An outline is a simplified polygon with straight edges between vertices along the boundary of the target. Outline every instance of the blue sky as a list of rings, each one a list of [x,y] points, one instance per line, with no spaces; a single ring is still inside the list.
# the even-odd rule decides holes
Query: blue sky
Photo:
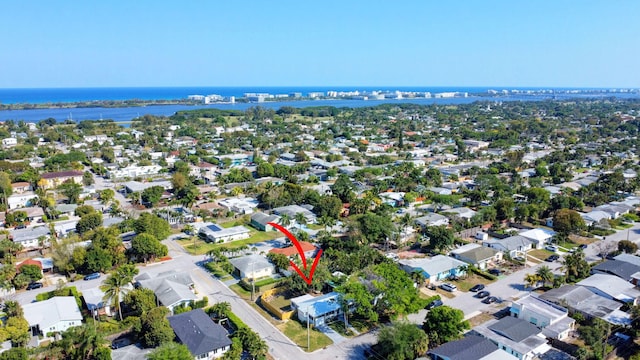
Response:
[[[319,1],[267,1],[263,0],[221,1],[206,0],[172,1],[127,0],[91,1],[10,0],[3,3],[1,23],[0,87],[205,86],[470,86],[555,87],[640,87],[640,1],[539,0],[535,1],[494,0],[476,1],[361,1],[357,0]]]

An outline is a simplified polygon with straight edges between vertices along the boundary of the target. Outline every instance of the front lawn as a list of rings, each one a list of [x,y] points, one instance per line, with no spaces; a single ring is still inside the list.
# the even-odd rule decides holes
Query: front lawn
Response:
[[[474,286],[478,284],[482,284],[486,285],[492,283],[493,281],[485,278],[476,274],[471,274],[468,276],[464,276],[458,280],[450,282],[456,285],[459,291],[467,292]]]
[[[191,254],[198,255],[203,255],[216,248],[224,247],[230,250],[244,246],[275,239],[282,236],[282,234],[278,232],[264,232],[252,229],[250,229],[250,237],[246,239],[233,241],[226,243],[219,243],[215,244],[206,242],[199,238],[193,239],[186,239],[176,240],[181,246]]]
[[[544,249],[532,249],[527,252],[527,256],[529,261],[533,260],[529,257],[533,257],[536,258],[540,260],[544,260],[549,256],[555,253]]]
[[[310,348],[307,347],[307,327],[299,322],[294,320],[290,320],[276,327],[281,331],[290,339],[306,352],[312,352],[316,350],[321,349],[332,344],[331,339],[324,334],[314,329],[311,329],[310,334]]]

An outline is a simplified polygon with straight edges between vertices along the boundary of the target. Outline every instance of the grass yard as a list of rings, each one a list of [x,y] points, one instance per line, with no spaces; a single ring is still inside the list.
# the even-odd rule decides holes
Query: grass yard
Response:
[[[305,226],[310,229],[313,230],[321,230],[325,229],[325,227],[321,225],[317,224],[306,224]]]
[[[264,232],[252,229],[250,229],[250,237],[246,239],[233,241],[232,242],[216,244],[206,242],[198,238],[194,239],[175,240],[191,254],[198,255],[203,255],[215,248],[222,247],[229,249],[239,248],[243,246],[274,239],[282,235],[278,232]]]
[[[277,326],[277,328],[281,331],[302,349],[307,352],[312,352],[330,345],[333,343],[330,338],[315,329],[311,329],[310,334],[310,348],[307,347],[307,331],[306,326],[295,320],[291,320]]]
[[[237,284],[233,284],[229,286],[229,288],[239,295],[242,299],[250,301],[251,299],[251,292],[246,290],[239,285]]]
[[[495,318],[492,314],[485,312],[483,312],[479,314],[468,319],[469,322],[472,328]]]
[[[469,292],[467,291],[477,284],[482,284],[486,285],[494,282],[490,280],[476,274],[471,274],[467,277],[463,277],[456,281],[451,282],[456,285],[459,291]]]
[[[527,260],[529,261],[533,261],[532,257],[536,258],[540,260],[545,260],[546,258],[554,253],[545,249],[534,249],[527,252]]]
[[[290,299],[286,299],[283,295],[279,295],[269,299],[269,304],[270,304],[284,311],[286,311],[290,310],[291,304],[291,303]]]

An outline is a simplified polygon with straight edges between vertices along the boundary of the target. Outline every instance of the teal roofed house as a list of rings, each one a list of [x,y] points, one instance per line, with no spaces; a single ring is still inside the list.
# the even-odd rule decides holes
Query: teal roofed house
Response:
[[[320,326],[328,323],[344,314],[340,299],[340,294],[336,292],[332,292],[330,293],[315,297],[307,294],[296,298],[291,299],[291,306],[296,312],[299,320],[304,323],[308,321],[314,326]],[[351,312],[353,309],[349,308]]]

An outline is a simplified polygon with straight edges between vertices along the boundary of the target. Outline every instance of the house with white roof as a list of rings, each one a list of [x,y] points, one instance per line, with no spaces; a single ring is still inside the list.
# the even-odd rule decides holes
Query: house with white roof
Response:
[[[309,323],[315,326],[323,325],[344,314],[343,307],[340,300],[341,294],[334,292],[315,297],[307,294],[296,298],[291,299],[291,306],[294,311],[296,311],[298,319],[304,323],[310,322]]]
[[[553,237],[557,232],[547,229],[537,228],[535,229],[527,230],[518,234],[531,240],[535,243],[535,248],[542,248],[546,243],[550,242]]]
[[[250,237],[250,230],[243,226],[236,226],[228,228],[225,228],[219,225],[212,223],[203,223],[199,229],[198,234],[199,236],[209,242],[216,243],[229,242],[237,240],[245,239]]]
[[[517,318],[523,319],[541,328],[543,333],[546,337],[561,340],[567,337],[575,325],[575,320],[568,316],[568,309],[543,300],[536,296],[528,295],[512,302],[510,309],[510,315]]]
[[[415,271],[421,271],[425,277],[425,280],[431,283],[433,282],[446,280],[453,276],[461,276],[466,272],[461,269],[466,267],[467,263],[448,256],[441,255],[437,255],[431,258],[405,259],[399,261],[400,266],[408,273],[411,273]]]
[[[523,319],[508,316],[498,320],[494,319],[477,326],[470,331],[470,335],[478,335],[490,340],[503,350],[521,360],[532,360],[551,349],[547,341],[540,328]]]
[[[611,219],[611,214],[608,213],[604,211],[597,210],[593,210],[593,211],[586,213],[580,213],[580,215],[583,219],[585,223],[587,226],[591,226],[598,223],[603,220],[607,220]]]
[[[439,214],[433,213],[429,213],[421,217],[419,217],[414,220],[415,224],[419,226],[424,229],[429,226],[445,226],[449,224],[449,219],[445,216]]]
[[[256,199],[247,197],[240,198],[238,197],[232,197],[234,198],[229,198],[218,200],[218,205],[219,205],[227,209],[227,210],[235,212],[239,214],[252,214],[255,210],[258,207],[259,203]]]
[[[552,289],[538,296],[541,299],[565,307],[572,313],[577,312],[581,314],[587,319],[596,318],[596,317],[615,325],[621,325],[625,326],[631,324],[631,315],[619,309],[624,305],[617,301],[600,296],[592,292],[585,287],[574,285],[564,285],[559,288]]]
[[[483,241],[483,246],[487,246],[501,251],[513,258],[519,256],[523,256],[529,250],[533,248],[534,241],[530,239],[520,235],[516,235],[501,239],[489,238]]]
[[[72,327],[82,325],[83,318],[74,296],[56,296],[44,301],[34,302],[23,305],[24,316],[29,324],[32,335],[45,335],[55,332],[63,332]]]
[[[640,290],[631,283],[620,278],[614,275],[602,274],[594,274],[576,284],[576,285],[585,287],[594,293],[605,298],[635,305],[639,304]]]
[[[42,237],[46,238],[50,233],[48,226],[40,226],[38,227],[29,227],[24,229],[12,230],[10,232],[10,236],[11,240],[15,243],[21,244],[24,249],[36,248],[40,247],[40,240]]]
[[[257,254],[234,258],[229,260],[232,265],[236,268],[240,277],[243,278],[256,279],[266,277],[275,274],[275,266],[264,256]]]
[[[144,273],[135,278],[139,285],[154,292],[159,303],[166,307],[172,312],[175,307],[195,301],[196,297],[193,291],[194,283],[188,272],[173,270],[164,272],[152,277],[149,273]]]

